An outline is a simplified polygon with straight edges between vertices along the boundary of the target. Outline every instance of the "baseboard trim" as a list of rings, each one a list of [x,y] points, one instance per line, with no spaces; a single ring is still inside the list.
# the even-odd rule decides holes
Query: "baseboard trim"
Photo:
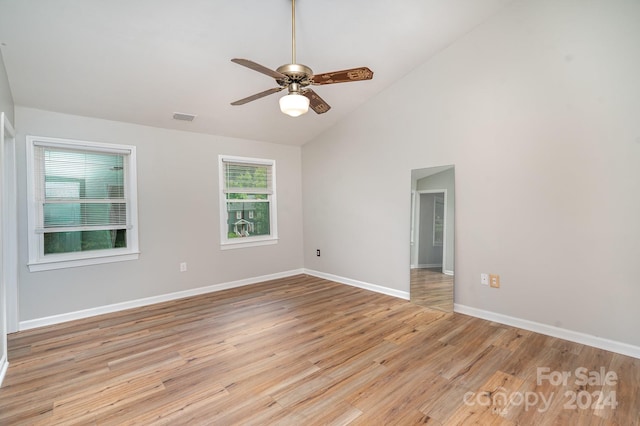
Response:
[[[225,290],[263,282],[276,279],[284,278],[305,273],[304,269],[298,269],[289,271],[245,279],[203,287],[161,295],[113,304],[67,313],[29,320],[19,322],[19,330],[26,330],[41,327],[104,314],[116,312],[128,309],[142,307],[154,304]]]
[[[550,336],[586,345],[640,359],[640,347],[591,335],[548,325],[479,309],[459,304],[454,304],[454,312],[468,315],[486,320],[495,322]]]
[[[443,274],[450,276],[454,276],[454,271],[452,270],[443,270]]]
[[[179,299],[263,282],[301,274],[305,274],[399,298],[410,301],[410,293],[344,277],[303,268],[283,272],[229,282],[130,301],[24,321],[19,322],[19,330],[26,330],[90,317]],[[640,359],[640,347],[587,334],[501,314],[459,304],[454,304],[454,312],[468,315],[486,320],[495,322],[586,345]],[[4,357],[0,362],[0,386],[6,373],[9,364]]]
[[[1,387],[8,368],[9,364],[5,356],[4,355],[0,361],[0,387]]]
[[[317,277],[363,289],[407,300],[410,300],[410,296],[409,292],[392,289],[385,287],[348,278],[313,270],[305,269],[305,274]]]

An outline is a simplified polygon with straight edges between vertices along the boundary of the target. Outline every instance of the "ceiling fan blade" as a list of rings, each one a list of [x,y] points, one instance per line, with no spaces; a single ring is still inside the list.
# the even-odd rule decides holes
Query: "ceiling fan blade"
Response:
[[[277,87],[279,88],[275,88],[269,89],[264,91],[245,98],[236,101],[231,103],[231,105],[237,106],[238,105],[242,105],[247,103],[278,92],[284,89],[284,87]]]
[[[330,110],[331,108],[317,93],[310,89],[306,89],[302,94],[310,100],[310,106],[317,114],[321,114],[326,112]]]
[[[317,85],[330,84],[355,81],[370,80],[373,76],[373,72],[367,67],[359,67],[361,68],[356,68],[345,70],[319,74],[315,75],[311,78],[312,84]]]
[[[238,58],[231,59],[231,61],[238,64],[259,72],[278,80],[285,79],[287,77],[283,74],[274,70],[268,68],[250,60]]]

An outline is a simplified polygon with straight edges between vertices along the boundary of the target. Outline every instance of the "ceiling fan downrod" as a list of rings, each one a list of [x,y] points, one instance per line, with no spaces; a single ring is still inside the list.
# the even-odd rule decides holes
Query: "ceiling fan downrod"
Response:
[[[296,34],[295,27],[295,0],[292,0],[292,64],[296,64],[296,42],[295,38]]]

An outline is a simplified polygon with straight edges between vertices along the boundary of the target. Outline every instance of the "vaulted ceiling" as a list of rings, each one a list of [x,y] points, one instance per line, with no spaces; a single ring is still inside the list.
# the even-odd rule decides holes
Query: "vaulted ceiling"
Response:
[[[319,115],[312,112],[297,118],[287,117],[279,111],[278,100],[285,92],[263,98],[242,106],[231,106],[230,102],[276,86],[270,77],[232,63],[231,58],[247,58],[273,69],[291,61],[291,0],[0,0],[0,45],[16,105],[153,126],[302,146],[351,112],[507,5],[511,0],[297,0],[297,62],[311,67],[316,74],[366,65],[374,71],[374,80],[313,87],[333,108],[327,113]],[[176,121],[172,118],[174,111],[198,115],[193,122]]]

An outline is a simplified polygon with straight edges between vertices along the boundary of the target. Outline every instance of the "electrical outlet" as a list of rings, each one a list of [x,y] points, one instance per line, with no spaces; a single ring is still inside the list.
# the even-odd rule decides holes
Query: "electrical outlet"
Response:
[[[179,266],[180,273],[181,272],[186,272],[187,270],[187,263],[185,262],[181,262]]]
[[[489,274],[483,273],[481,273],[481,279],[480,281],[482,285],[489,285]]]
[[[322,256],[321,255],[320,249],[317,249],[316,252],[316,256],[318,257]]]
[[[493,288],[500,288],[500,276],[497,274],[491,274],[490,277],[490,286]]]

